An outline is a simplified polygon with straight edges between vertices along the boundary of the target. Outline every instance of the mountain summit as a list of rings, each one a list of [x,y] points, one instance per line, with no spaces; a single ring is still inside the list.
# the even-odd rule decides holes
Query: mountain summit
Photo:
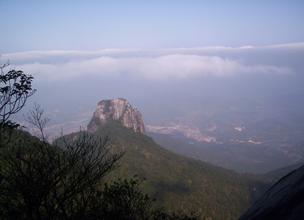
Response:
[[[106,178],[107,181],[114,181],[121,178],[128,178],[136,176],[141,180],[145,180],[141,185],[141,189],[146,193],[157,200],[157,206],[163,207],[171,212],[194,213],[202,214],[205,219],[220,220],[235,220],[252,204],[252,200],[260,193],[260,187],[255,179],[250,179],[247,177],[225,169],[211,165],[207,163],[178,155],[163,148],[154,142],[153,139],[144,134],[144,125],[140,112],[131,106],[127,100],[119,98],[111,100],[103,100],[99,102],[88,127],[87,131],[92,133],[92,137],[96,137],[98,141],[105,136],[109,138],[109,146],[110,152],[124,152],[123,156],[118,162],[118,166]],[[65,136],[68,140],[73,139],[79,135],[82,135],[83,131]]]
[[[120,98],[115,99],[107,100],[102,100],[97,104],[97,108],[94,113],[93,117],[87,127],[89,132],[97,132],[98,127],[102,126],[111,121],[117,121],[121,123],[123,127],[129,128],[138,133],[145,133],[145,129],[144,124],[141,113],[135,108],[131,106],[131,105],[126,99]]]

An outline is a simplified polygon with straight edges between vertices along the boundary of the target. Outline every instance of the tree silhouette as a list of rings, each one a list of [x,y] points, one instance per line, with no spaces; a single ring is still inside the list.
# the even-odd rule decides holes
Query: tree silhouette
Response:
[[[60,147],[56,145],[50,145],[30,136],[21,134],[15,134],[20,139],[16,141],[10,141],[10,145],[2,149],[0,159],[1,163],[0,204],[0,219],[72,219],[85,217],[89,202],[92,198],[105,175],[113,168],[115,163],[121,156],[121,154],[110,154],[107,146],[108,139],[98,140],[85,133],[72,140],[64,141]]]
[[[6,128],[15,128],[19,126],[18,124],[11,121],[10,117],[20,111],[24,106],[28,98],[34,94],[36,90],[32,89],[32,82],[33,78],[31,75],[27,74],[20,70],[14,70],[4,71],[10,65],[8,64],[0,65],[0,141],[4,136],[3,134]]]

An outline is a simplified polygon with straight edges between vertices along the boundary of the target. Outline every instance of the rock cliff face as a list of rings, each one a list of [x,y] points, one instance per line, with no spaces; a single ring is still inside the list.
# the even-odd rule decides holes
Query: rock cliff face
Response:
[[[282,178],[277,182],[259,199],[247,211],[239,220],[296,220],[300,220],[304,219],[304,166],[301,167],[291,172]]]
[[[99,102],[91,120],[88,126],[88,132],[95,132],[98,128],[98,127],[103,125],[112,120],[118,121],[125,127],[133,129],[134,132],[145,133],[145,129],[144,124],[141,113],[135,108],[133,108],[127,100],[122,98],[107,100],[103,100]]]

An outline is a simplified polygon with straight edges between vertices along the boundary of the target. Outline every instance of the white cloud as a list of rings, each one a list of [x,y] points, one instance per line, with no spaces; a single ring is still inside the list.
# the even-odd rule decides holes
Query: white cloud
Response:
[[[272,63],[268,64],[263,64],[246,60],[241,61],[233,56],[227,55],[227,51],[233,53],[246,51],[273,50],[281,49],[296,50],[304,50],[304,43],[293,43],[295,44],[277,45],[271,45],[262,47],[246,46],[234,48],[230,47],[181,48],[145,50],[141,49],[107,49],[96,51],[34,51],[5,54],[2,55],[2,60],[10,60],[14,67],[21,69],[32,74],[38,79],[44,80],[68,78],[86,75],[111,75],[128,74],[135,77],[158,80],[169,79],[181,79],[209,75],[224,77],[239,74],[289,74],[293,72],[291,67]]]
[[[173,55],[171,54],[207,55],[210,53],[216,53],[220,54],[224,52],[243,52],[265,50],[275,50],[279,49],[284,50],[304,50],[304,42],[300,42],[296,43],[278,44],[271,45],[259,46],[247,45],[238,47],[218,46],[183,48],[154,49],[127,48],[125,49],[116,48],[112,49],[105,49],[90,51],[68,50],[35,51],[29,51],[12,53],[2,54],[2,60],[7,60],[9,59],[13,61],[13,63],[24,63],[36,61],[37,62],[56,62],[79,59],[83,59],[96,58],[104,56],[115,57],[132,57],[141,56],[146,57],[152,56],[152,57],[156,56]]]
[[[16,68],[21,69],[29,73],[31,73],[39,79],[59,79],[87,75],[110,75],[129,74],[133,76],[159,80],[160,79],[182,79],[205,75],[211,75],[223,77],[238,74],[248,74],[252,73],[259,74],[286,74],[291,73],[291,69],[284,67],[279,67],[268,65],[246,65],[236,61],[214,56],[208,56],[186,55],[177,54],[150,58],[152,57],[144,58],[124,58],[102,57],[94,59],[85,60],[74,62],[47,64],[36,63],[17,65]]]

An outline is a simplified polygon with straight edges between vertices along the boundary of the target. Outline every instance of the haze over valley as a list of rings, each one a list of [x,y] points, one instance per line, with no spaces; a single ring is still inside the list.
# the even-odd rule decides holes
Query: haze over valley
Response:
[[[234,47],[213,47],[166,49],[123,49],[91,51],[34,51],[3,54],[2,58],[9,59],[18,68],[33,73],[39,93],[30,101],[39,103],[46,109],[51,120],[50,132],[57,137],[61,130],[65,133],[78,130],[80,126],[85,127],[97,102],[102,99],[123,97],[136,104],[143,114],[149,132],[168,136],[171,141],[156,137],[159,143],[177,152],[232,169],[243,172],[264,172],[303,161],[303,113],[304,107],[301,101],[304,93],[301,58],[304,54],[304,43],[292,43],[281,45]],[[51,91],[52,95],[51,99],[44,99]],[[175,144],[181,140],[184,144]]]

